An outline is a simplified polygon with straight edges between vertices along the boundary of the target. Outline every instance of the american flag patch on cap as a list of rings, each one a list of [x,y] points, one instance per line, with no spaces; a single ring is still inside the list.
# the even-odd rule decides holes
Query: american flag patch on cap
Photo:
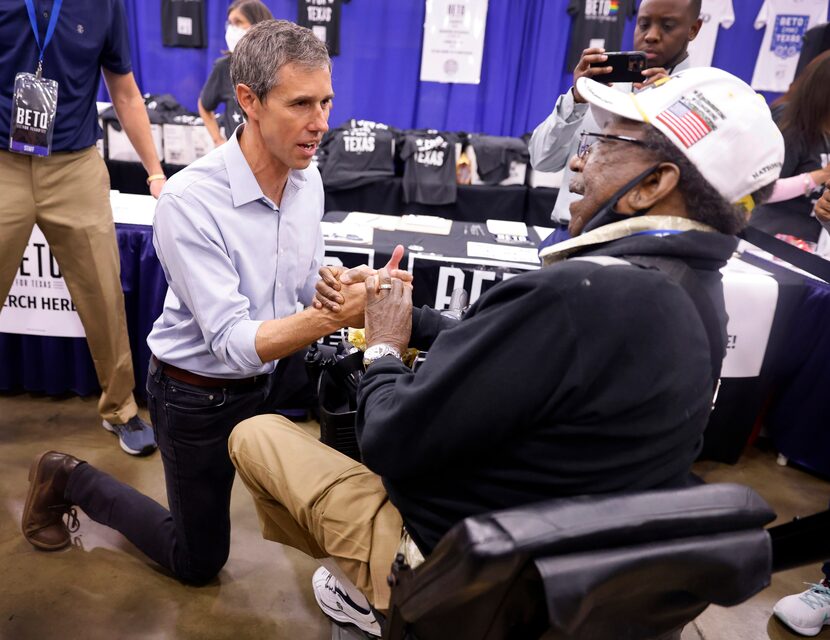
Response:
[[[657,120],[667,127],[681,142],[686,148],[690,147],[708,134],[712,129],[703,118],[680,100],[656,116]]]

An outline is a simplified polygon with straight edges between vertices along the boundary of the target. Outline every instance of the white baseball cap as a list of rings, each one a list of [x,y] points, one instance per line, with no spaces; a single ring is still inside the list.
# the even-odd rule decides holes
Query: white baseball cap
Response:
[[[784,141],[764,99],[743,81],[729,73],[716,68],[700,67],[685,70],[663,79],[637,93],[626,93],[584,77],[578,79],[576,88],[590,105],[595,119],[602,126],[606,125],[612,114],[654,126],[678,147],[711,185],[730,203],[738,202],[756,190],[776,180],[779,176],[784,160]]]

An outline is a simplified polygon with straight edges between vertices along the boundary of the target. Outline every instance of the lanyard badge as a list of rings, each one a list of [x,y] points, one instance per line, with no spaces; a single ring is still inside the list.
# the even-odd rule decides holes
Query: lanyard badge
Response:
[[[58,95],[58,82],[42,77],[42,68],[43,54],[53,35],[62,2],[62,0],[55,0],[43,45],[41,46],[35,14],[33,0],[25,0],[31,24],[40,53],[36,74],[21,72],[16,74],[13,95],[9,144],[10,151],[29,155],[46,156],[50,155]]]

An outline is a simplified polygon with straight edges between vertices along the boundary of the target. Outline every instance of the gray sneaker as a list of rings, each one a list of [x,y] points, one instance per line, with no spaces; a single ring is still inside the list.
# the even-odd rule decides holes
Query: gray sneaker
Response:
[[[103,427],[109,431],[118,435],[121,448],[130,455],[142,456],[151,454],[157,447],[152,426],[144,421],[137,415],[128,420],[126,423],[112,423],[103,419]]]

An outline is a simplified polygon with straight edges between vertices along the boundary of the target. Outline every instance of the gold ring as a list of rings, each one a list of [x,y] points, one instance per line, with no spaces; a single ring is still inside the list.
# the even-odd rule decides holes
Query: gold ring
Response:
[[[391,290],[392,288],[392,284],[390,283],[383,283],[379,285],[379,290]]]

